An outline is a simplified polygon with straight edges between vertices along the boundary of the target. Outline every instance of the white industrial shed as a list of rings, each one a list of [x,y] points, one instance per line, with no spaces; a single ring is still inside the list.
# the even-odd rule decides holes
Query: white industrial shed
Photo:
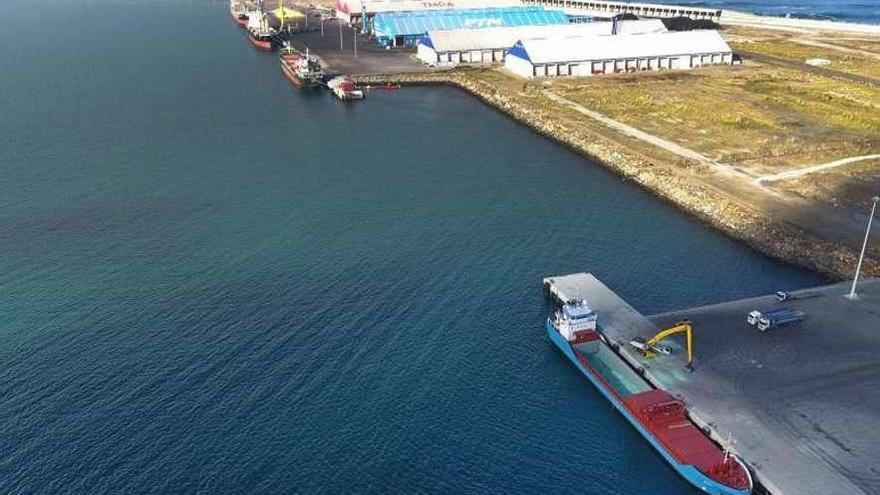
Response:
[[[665,69],[684,69],[715,64],[733,64],[733,52],[717,31],[709,30],[620,35],[601,35],[577,39],[555,38],[527,39],[519,41],[509,50],[505,60],[505,68],[522,77],[586,76],[600,74]]]
[[[619,21],[616,29],[611,22],[597,22],[582,24],[539,25],[474,29],[463,29],[430,31],[419,43],[417,49],[417,58],[428,65],[455,65],[461,63],[479,64],[503,61],[505,53],[519,40],[537,38],[570,38],[606,34],[610,35],[615,28],[618,33],[629,34],[667,32],[665,26],[660,19]]]

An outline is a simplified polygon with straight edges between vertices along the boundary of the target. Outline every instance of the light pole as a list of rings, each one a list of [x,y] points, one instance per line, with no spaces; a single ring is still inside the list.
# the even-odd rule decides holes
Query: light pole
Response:
[[[320,22],[321,36],[323,39],[324,35],[324,21],[323,12],[321,12],[320,17]]]
[[[850,292],[846,297],[850,300],[854,300],[857,298],[856,291],[857,282],[860,274],[860,270],[866,250],[871,229],[873,219],[877,204],[880,200],[880,197],[876,196],[872,198],[872,206],[870,215],[868,221],[865,237],[858,261],[856,271]]]

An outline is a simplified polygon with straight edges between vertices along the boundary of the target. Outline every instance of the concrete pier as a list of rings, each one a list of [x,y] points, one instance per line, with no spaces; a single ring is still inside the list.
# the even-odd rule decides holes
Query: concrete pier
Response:
[[[288,38],[297,49],[304,51],[308,48],[311,55],[318,57],[329,74],[356,74],[361,75],[394,73],[399,74],[428,72],[429,68],[414,58],[414,50],[406,49],[385,50],[376,46],[375,42],[360,33],[356,34],[355,29],[335,19],[324,20],[324,36],[314,23],[320,24],[320,19],[313,20],[309,30],[292,34]],[[355,56],[354,43],[357,39],[357,55]],[[340,50],[340,30],[342,41]]]
[[[880,279],[868,279],[860,284],[858,301],[849,301],[842,296],[849,291],[846,282],[792,293],[811,296],[780,304],[772,295],[644,317],[591,274],[584,273],[544,279],[544,283],[551,296],[559,300],[585,298],[598,314],[601,331],[625,361],[638,370],[652,384],[686,400],[693,420],[721,444],[730,433],[734,451],[750,465],[758,481],[773,495],[880,494],[880,443],[876,442],[880,428],[880,367],[876,364],[880,349]],[[648,337],[683,318],[691,319],[694,329],[695,372],[687,371],[682,339],[675,337],[663,342],[674,350],[670,355],[646,359],[627,344],[634,336]],[[802,324],[761,332],[746,323],[746,314],[753,309],[763,310],[784,306],[807,313]]]

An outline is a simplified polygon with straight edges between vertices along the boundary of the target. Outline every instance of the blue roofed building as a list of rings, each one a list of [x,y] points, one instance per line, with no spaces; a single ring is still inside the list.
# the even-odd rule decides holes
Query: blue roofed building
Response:
[[[567,15],[558,10],[546,10],[542,7],[532,6],[520,7],[467,9],[409,12],[397,12],[377,13],[373,19],[373,33],[380,46],[402,46],[415,47],[419,41],[428,31],[458,29],[476,29],[492,27],[564,24],[568,23]]]

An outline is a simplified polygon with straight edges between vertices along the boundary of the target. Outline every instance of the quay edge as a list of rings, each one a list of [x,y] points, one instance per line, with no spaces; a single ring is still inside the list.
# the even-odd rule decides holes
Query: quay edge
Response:
[[[731,237],[772,258],[820,273],[834,280],[843,280],[851,276],[859,253],[848,246],[819,238],[796,226],[775,220],[767,214],[744,204],[714,188],[670,169],[670,167],[616,142],[603,134],[573,128],[558,121],[545,112],[506,95],[489,84],[468,76],[464,71],[452,70],[421,73],[375,74],[353,76],[357,83],[363,85],[394,84],[404,86],[421,86],[442,85],[454,87],[469,93],[488,105],[538,133],[563,145],[638,185],[655,196],[662,199]],[[862,271],[867,276],[880,276],[880,260],[867,256]]]
[[[862,495],[878,492],[879,482],[873,475],[879,449],[868,433],[878,429],[877,369],[873,364],[880,342],[874,323],[880,303],[880,278],[864,278],[856,300],[845,299],[850,283],[845,282],[791,291],[784,305],[807,316],[797,325],[764,332],[749,324],[745,316],[754,308],[765,309],[780,304],[777,293],[683,309],[645,317],[594,275],[584,272],[543,278],[543,285],[552,301],[587,301],[606,342],[622,363],[651,385],[685,402],[691,421],[719,445],[726,445],[752,468],[756,494],[793,495]],[[694,329],[695,347],[694,367],[685,368],[686,348],[681,339],[663,340],[671,354],[645,357],[631,342],[656,336],[661,329],[669,329],[685,318]],[[616,374],[618,386],[637,393],[623,374]]]

